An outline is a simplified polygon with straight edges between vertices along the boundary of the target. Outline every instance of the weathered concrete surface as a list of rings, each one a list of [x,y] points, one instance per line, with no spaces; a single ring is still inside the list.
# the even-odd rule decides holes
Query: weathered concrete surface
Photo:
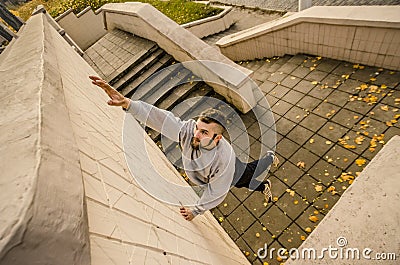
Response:
[[[170,163],[134,119],[128,121],[131,134],[127,146],[122,145],[122,132],[125,115],[121,109],[108,106],[106,93],[91,84],[88,76],[96,73],[63,39],[49,24],[45,14],[39,13],[30,19],[20,36],[1,56],[1,80],[5,88],[1,93],[1,150],[4,157],[0,160],[1,188],[0,264],[152,264],[248,264],[246,258],[209,212],[188,223],[179,213],[179,205],[170,205],[161,202],[143,190],[135,181],[136,176],[146,177],[159,195],[164,194],[183,201],[194,194],[179,194],[156,180],[156,172],[161,172],[166,179],[177,184],[187,185]],[[129,158],[134,166],[128,168],[125,158],[124,148],[134,148]]]
[[[0,135],[1,150],[0,169],[1,173],[0,182],[0,264],[90,264],[88,231],[84,203],[84,192],[78,152],[69,117],[62,88],[64,72],[59,68],[60,58],[57,57],[57,44],[62,43],[61,49],[75,57],[75,52],[62,41],[61,36],[47,23],[45,15],[39,14],[32,17],[18,35],[20,35],[0,58],[0,81],[3,86],[0,97],[1,105],[1,131]]]
[[[399,189],[400,183],[400,136],[396,136],[391,139],[367,166],[360,175],[342,196],[338,202],[301,246],[299,250],[300,254],[305,248],[315,248],[319,257],[323,248],[332,247],[343,251],[343,258],[332,259],[326,251],[323,259],[301,259],[294,261],[290,260],[284,264],[333,264],[368,264],[397,264],[400,257],[400,206],[400,193]],[[377,261],[375,255],[379,253],[396,253],[396,260],[387,260]],[[352,251],[349,255],[350,259],[345,259],[349,249],[359,249],[360,259],[352,259]],[[365,249],[371,249],[371,251],[364,252]],[[374,261],[368,260],[368,256]]]

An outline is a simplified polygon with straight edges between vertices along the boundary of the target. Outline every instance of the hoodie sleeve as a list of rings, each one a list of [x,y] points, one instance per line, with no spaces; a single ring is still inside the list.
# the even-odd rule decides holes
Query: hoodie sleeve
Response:
[[[231,155],[228,163],[220,166],[218,171],[212,179],[207,185],[201,197],[197,203],[192,210],[193,215],[196,216],[219,205],[225,198],[231,186],[235,169],[235,156]]]
[[[144,124],[149,127],[159,132],[168,138],[174,141],[179,142],[179,133],[184,125],[183,121],[172,113],[168,111],[158,108],[145,102],[139,100],[135,101],[131,100],[129,107],[126,110],[126,112],[133,115],[136,119]]]

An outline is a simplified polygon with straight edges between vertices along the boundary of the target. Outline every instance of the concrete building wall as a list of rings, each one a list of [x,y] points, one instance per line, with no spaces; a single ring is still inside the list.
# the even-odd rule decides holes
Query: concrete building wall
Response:
[[[119,108],[109,107],[106,103],[107,97],[103,91],[90,83],[87,75],[96,74],[89,66],[64,40],[50,25],[46,14],[38,13],[30,18],[20,34],[0,57],[1,79],[4,89],[1,98],[1,136],[0,140],[3,156],[0,163],[2,185],[1,189],[0,264],[214,264],[248,264],[248,261],[210,213],[197,217],[191,222],[185,221],[179,213],[179,207],[161,202],[144,191],[134,179],[140,176],[154,182],[157,191],[170,197],[183,200],[196,194],[180,194],[160,184],[155,177],[155,171],[161,172],[166,179],[181,185],[187,185],[135,120],[125,120],[125,113]],[[122,145],[123,124],[128,121],[131,134],[126,146]],[[134,167],[128,168],[125,158],[124,148],[135,150],[128,156]]]
[[[313,7],[304,11],[227,36],[218,41],[217,44],[223,54],[235,61],[277,56],[288,54],[294,55],[298,53],[312,54],[329,58],[354,62],[372,66],[381,67],[396,70],[400,70],[400,22],[399,18],[400,6],[388,6],[382,7],[375,6],[371,7]]]
[[[55,19],[58,23],[77,44],[81,48],[79,49],[85,50],[105,35],[107,31],[105,30],[104,25],[103,18],[102,14],[94,13],[90,6],[77,15],[75,15],[71,9],[67,11]]]

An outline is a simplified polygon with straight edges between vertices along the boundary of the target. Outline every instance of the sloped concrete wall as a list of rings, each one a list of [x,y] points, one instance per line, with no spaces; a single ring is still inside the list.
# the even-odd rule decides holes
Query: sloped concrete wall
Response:
[[[235,61],[277,56],[288,54],[294,55],[298,53],[312,54],[334,59],[342,60],[395,70],[400,70],[400,16],[400,6],[358,6],[354,7],[346,6],[337,7],[329,6],[310,8],[292,15],[273,21],[224,37],[216,43],[223,54]]]
[[[156,179],[155,171],[161,172],[166,179],[183,185],[187,185],[135,120],[125,120],[125,113],[119,108],[109,107],[106,103],[107,97],[103,91],[90,83],[88,75],[95,74],[88,64],[75,52],[49,24],[45,14],[39,13],[30,19],[20,37],[0,56],[2,73],[0,77],[6,90],[2,90],[2,125],[1,144],[5,158],[1,159],[0,170],[7,173],[1,177],[1,189],[0,264],[231,264],[249,264],[245,257],[209,212],[188,223],[179,213],[179,207],[160,202],[144,191],[135,181],[135,177],[141,176],[153,181],[158,192],[183,201],[196,194],[180,194],[161,185]],[[122,133],[124,122],[128,122],[131,137],[126,146],[122,145]],[[129,156],[134,167],[128,168],[125,161],[124,148],[135,150]],[[152,164],[147,160],[150,155]]]
[[[88,229],[84,204],[84,191],[78,151],[63,91],[65,72],[60,71],[59,65],[62,61],[58,53],[58,48],[73,57],[77,54],[67,45],[56,45],[61,42],[60,36],[48,23],[45,16],[41,14],[32,17],[19,32],[20,37],[14,40],[0,57],[0,81],[2,85],[0,100],[1,104],[0,111],[0,141],[1,145],[0,178],[0,265],[35,264],[90,264]]]

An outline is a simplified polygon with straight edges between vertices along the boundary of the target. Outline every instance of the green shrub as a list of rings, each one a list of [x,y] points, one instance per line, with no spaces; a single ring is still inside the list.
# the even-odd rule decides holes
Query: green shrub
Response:
[[[179,24],[183,24],[215,15],[221,12],[221,9],[212,7],[206,5],[193,2],[186,0],[171,0],[167,1],[151,0],[135,0],[139,2],[149,3],[173,20]],[[88,6],[90,6],[95,10],[107,3],[111,3],[126,2],[126,0],[33,0],[25,4],[16,9],[14,13],[15,13],[23,19],[27,20],[37,5],[43,5],[52,17],[56,17],[63,13],[69,9],[73,9],[74,13],[79,13]]]

